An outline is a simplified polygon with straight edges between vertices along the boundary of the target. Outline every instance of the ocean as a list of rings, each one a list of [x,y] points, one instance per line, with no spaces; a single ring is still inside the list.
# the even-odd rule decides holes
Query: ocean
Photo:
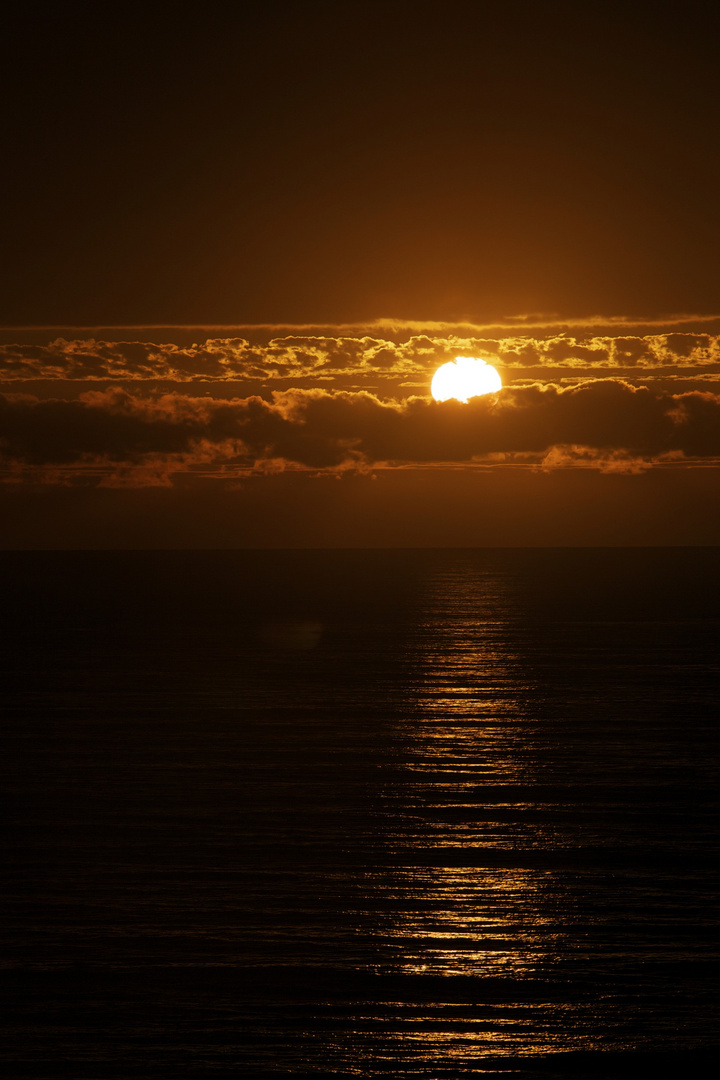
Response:
[[[4,893],[2,927],[2,1073],[17,1078],[294,1077],[599,1077],[704,1075],[720,1052],[720,741],[718,736],[720,552],[716,549],[617,549],[7,552],[2,555],[2,772]]]

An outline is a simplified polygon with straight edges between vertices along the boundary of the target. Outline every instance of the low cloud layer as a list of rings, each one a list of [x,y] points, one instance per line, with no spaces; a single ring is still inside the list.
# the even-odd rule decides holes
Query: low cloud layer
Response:
[[[216,382],[259,380],[268,385],[279,380],[336,380],[351,376],[428,380],[436,366],[457,355],[476,355],[513,372],[537,374],[550,367],[575,372],[650,371],[671,368],[686,372],[720,367],[720,337],[709,333],[674,332],[633,336],[555,334],[545,337],[520,336],[486,337],[417,334],[400,341],[371,336],[282,336],[259,344],[244,338],[210,338],[195,345],[133,341],[67,340],[60,338],[46,345],[22,344],[0,346],[0,383],[33,380]]]
[[[223,399],[171,393],[141,396],[120,387],[86,392],[77,400],[42,399],[28,394],[0,394],[0,460],[5,481],[82,482],[135,486],[169,484],[179,474],[195,471],[231,479],[249,471],[270,472],[291,468],[319,471],[365,470],[385,466],[452,464],[525,464],[544,469],[592,467],[610,471],[639,471],[655,464],[694,460],[710,464],[720,458],[720,395],[697,391],[675,394],[657,392],[616,379],[602,379],[566,388],[544,384],[515,387],[462,404],[417,397],[403,401],[383,400],[367,392],[331,392],[319,389],[276,392],[270,402],[257,396]]]

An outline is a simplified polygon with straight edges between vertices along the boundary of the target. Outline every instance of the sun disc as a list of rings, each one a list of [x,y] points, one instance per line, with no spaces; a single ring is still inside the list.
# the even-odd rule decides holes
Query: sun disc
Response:
[[[485,361],[479,358],[459,356],[439,367],[434,374],[431,385],[431,394],[434,399],[441,402],[453,399],[466,403],[470,398],[496,392],[503,388],[500,376],[496,369]]]

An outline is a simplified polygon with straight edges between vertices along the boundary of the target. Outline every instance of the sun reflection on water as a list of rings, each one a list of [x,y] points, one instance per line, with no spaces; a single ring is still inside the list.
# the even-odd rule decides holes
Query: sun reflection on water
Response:
[[[402,958],[398,967],[405,973],[456,976],[500,977],[516,979],[535,976],[539,962],[545,959],[553,937],[548,918],[538,904],[546,872],[467,865],[462,867],[403,867],[407,885],[406,901],[402,911],[397,911],[387,937],[398,941]]]
[[[530,721],[527,703],[533,690],[524,676],[518,638],[519,615],[512,581],[498,573],[471,572],[460,558],[427,582],[424,611],[411,644],[419,674],[411,688],[404,741],[406,780],[397,808],[396,871],[405,885],[388,928],[388,938],[398,946],[398,969],[409,975],[491,977],[515,980],[532,977],[552,946],[552,931],[539,899],[544,894],[550,872],[514,864],[513,852],[540,842],[527,802],[514,797],[530,772],[527,732]]]

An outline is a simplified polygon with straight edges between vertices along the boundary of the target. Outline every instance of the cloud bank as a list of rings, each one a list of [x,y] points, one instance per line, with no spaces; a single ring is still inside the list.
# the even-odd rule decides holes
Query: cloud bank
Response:
[[[77,400],[43,399],[31,394],[0,394],[0,463],[4,480],[142,486],[171,484],[176,476],[190,472],[232,479],[247,473],[302,469],[321,473],[414,465],[521,465],[545,469],[592,467],[610,471],[638,471],[655,465],[681,462],[716,463],[720,457],[720,395],[699,391],[672,394],[634,386],[621,379],[601,379],[566,388],[541,383],[515,387],[462,404],[455,402],[436,403],[425,397],[386,401],[371,393],[299,389],[275,392],[269,401],[255,395],[223,399],[174,393],[139,394],[121,387],[85,391]]]

